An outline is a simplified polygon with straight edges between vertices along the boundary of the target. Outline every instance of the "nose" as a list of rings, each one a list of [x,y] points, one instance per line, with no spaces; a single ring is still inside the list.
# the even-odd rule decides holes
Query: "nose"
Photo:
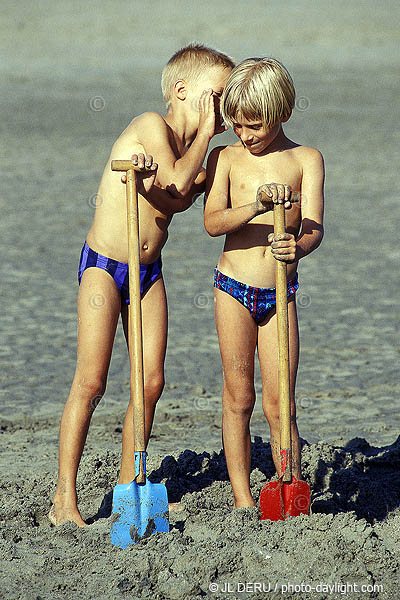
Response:
[[[252,141],[253,139],[253,133],[249,130],[245,128],[243,128],[241,132],[241,139],[244,143],[248,143]]]

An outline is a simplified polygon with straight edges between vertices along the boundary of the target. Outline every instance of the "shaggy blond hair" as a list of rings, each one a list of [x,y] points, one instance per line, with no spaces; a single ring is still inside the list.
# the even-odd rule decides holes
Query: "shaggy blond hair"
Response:
[[[170,105],[174,86],[177,81],[182,80],[193,82],[203,74],[205,70],[217,66],[233,69],[235,64],[229,56],[218,51],[200,44],[191,44],[176,52],[167,63],[162,73],[161,86],[164,99],[168,108],[169,104]]]
[[[232,127],[234,119],[242,117],[248,121],[262,121],[264,128],[272,127],[290,115],[295,103],[295,91],[292,79],[285,67],[278,60],[271,58],[251,58],[243,61],[236,66],[231,73],[226,84],[221,100],[221,114],[226,124]]]

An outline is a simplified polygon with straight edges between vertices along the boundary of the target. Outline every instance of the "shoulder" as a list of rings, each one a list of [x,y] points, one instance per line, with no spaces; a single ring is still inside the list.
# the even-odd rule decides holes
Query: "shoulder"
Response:
[[[228,146],[217,146],[210,152],[207,161],[207,174],[214,173],[218,168],[218,172],[225,170],[229,170],[230,164],[227,151]]]
[[[238,154],[242,148],[235,144],[234,145],[220,146],[215,147],[209,154],[209,160],[216,162],[217,161],[222,161],[225,163],[231,163],[235,158]]]
[[[297,160],[303,165],[319,165],[323,166],[324,161],[322,154],[318,149],[311,147],[299,145],[292,149],[292,151]]]
[[[164,119],[160,114],[153,112],[147,112],[133,118],[129,124],[116,141],[116,143],[122,141],[129,139],[135,139],[140,141],[142,137],[151,132],[155,132],[160,133],[161,130],[167,131],[167,125]]]
[[[132,123],[134,123],[137,128],[149,128],[154,127],[167,129],[167,125],[163,117],[159,113],[153,112],[145,112],[134,119]]]

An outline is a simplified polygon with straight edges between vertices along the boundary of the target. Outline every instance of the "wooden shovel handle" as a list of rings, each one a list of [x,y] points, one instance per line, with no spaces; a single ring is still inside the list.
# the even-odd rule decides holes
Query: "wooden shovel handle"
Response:
[[[141,310],[140,267],[138,197],[136,183],[136,170],[143,170],[134,166],[132,161],[112,161],[111,166],[112,170],[126,171],[127,221],[128,235],[129,292],[130,300],[128,311],[128,340],[130,363],[130,399],[133,404],[134,432],[134,452],[145,452],[144,428],[145,430],[144,414],[143,352]],[[139,471],[136,477],[137,484],[145,482],[145,475],[141,459]]]
[[[129,160],[112,160],[111,163],[111,169],[114,171],[127,171],[132,169],[135,171],[146,171],[153,170],[150,168],[145,166],[144,168],[140,168],[139,166],[134,164],[133,161]]]
[[[280,433],[281,463],[283,472],[282,477],[283,482],[290,482],[292,477],[291,444],[291,428],[289,370],[288,316],[287,295],[287,266],[285,262],[280,261],[276,261],[276,305],[278,340],[278,375],[279,397]],[[274,235],[285,233],[285,209],[283,204],[274,204]]]

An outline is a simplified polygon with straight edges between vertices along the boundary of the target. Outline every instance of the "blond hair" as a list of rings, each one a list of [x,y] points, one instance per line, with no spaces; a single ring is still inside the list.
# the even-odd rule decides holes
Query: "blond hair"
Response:
[[[182,80],[193,82],[202,75],[205,70],[215,66],[219,66],[232,69],[235,65],[232,59],[228,56],[218,51],[200,44],[191,44],[181,49],[174,54],[163,69],[161,83],[162,93],[167,106],[171,103],[172,95],[172,91],[176,82]]]
[[[231,73],[225,86],[221,100],[221,114],[227,125],[232,126],[232,120],[239,117],[244,117],[247,121],[261,120],[265,128],[269,128],[289,117],[295,103],[295,91],[292,79],[285,67],[278,60],[271,58],[249,58],[238,64]]]

